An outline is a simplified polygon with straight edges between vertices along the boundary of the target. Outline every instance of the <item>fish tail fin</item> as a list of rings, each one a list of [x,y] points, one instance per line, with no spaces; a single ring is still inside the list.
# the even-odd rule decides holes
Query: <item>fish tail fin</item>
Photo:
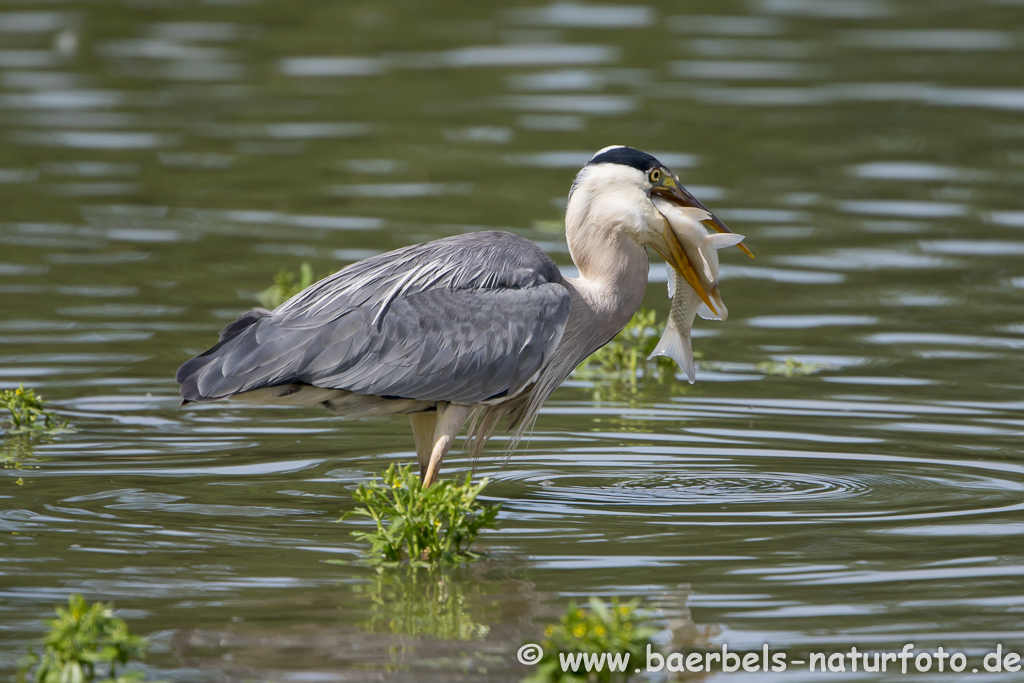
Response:
[[[695,383],[695,369],[690,336],[681,334],[677,327],[670,320],[656,348],[649,357],[649,359],[659,356],[667,356],[673,359],[684,371],[690,384]]]

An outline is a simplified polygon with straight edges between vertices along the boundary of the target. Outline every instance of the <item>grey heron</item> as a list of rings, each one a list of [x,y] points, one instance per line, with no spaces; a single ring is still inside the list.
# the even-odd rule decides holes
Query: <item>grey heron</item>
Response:
[[[321,406],[348,418],[409,414],[423,485],[435,482],[442,460],[468,420],[468,451],[475,458],[504,418],[511,435],[511,454],[549,395],[585,358],[611,340],[637,311],[645,292],[649,271],[648,246],[662,256],[710,306],[708,295],[674,232],[652,202],[653,195],[681,205],[707,210],[656,157],[627,146],[611,146],[598,151],[576,176],[568,198],[565,221],[566,241],[580,276],[566,278],[542,248],[512,233],[495,231],[458,235],[409,246],[359,261],[318,282],[271,311],[255,308],[224,327],[215,346],[184,363],[176,373],[184,403],[230,398],[259,403]],[[711,212],[708,222],[721,233],[730,230]]]

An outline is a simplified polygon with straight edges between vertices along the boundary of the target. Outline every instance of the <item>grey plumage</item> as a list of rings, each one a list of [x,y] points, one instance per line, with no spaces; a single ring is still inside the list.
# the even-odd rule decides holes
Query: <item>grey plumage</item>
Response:
[[[620,331],[639,306],[646,288],[649,262],[646,247],[652,247],[703,296],[707,297],[685,252],[652,201],[653,194],[683,206],[704,208],[654,156],[618,145],[600,150],[578,174],[570,192],[566,215],[566,238],[579,278],[564,278],[548,255],[527,240],[505,232],[484,232],[456,236],[407,247],[360,261],[315,284],[272,311],[254,309],[223,328],[217,345],[181,365],[176,376],[185,402],[234,398],[247,401],[320,406],[349,417],[410,414],[422,480],[428,485],[436,479],[442,459],[468,419],[470,455],[477,456],[503,418],[513,432],[507,452],[512,452],[548,396],[580,362]],[[718,231],[729,230],[711,214],[707,214]]]
[[[569,311],[569,293],[555,264],[537,245],[506,232],[483,232],[415,245],[360,261],[315,284],[272,312],[253,309],[223,329],[220,343],[182,365],[177,374],[183,398],[189,401],[209,401],[275,386],[298,384],[387,398],[474,403],[518,394],[535,376],[562,335]]]

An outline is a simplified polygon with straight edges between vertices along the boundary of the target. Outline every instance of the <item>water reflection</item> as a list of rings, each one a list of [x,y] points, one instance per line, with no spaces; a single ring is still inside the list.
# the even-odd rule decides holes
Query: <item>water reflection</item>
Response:
[[[1003,50],[1012,48],[1013,42],[1010,35],[1002,31],[959,29],[949,29],[939,30],[919,29],[917,30],[887,30],[853,31],[846,33],[846,39],[850,42],[872,48],[899,50],[956,51]]]
[[[364,583],[353,583],[352,590],[370,604],[362,611],[367,617],[356,625],[360,630],[370,633],[384,633],[409,636],[424,636],[446,640],[479,640],[486,637],[491,627],[480,616],[488,609],[497,611],[501,604],[497,594],[501,587],[500,583],[492,582],[488,585],[467,575],[466,571],[401,567],[396,569],[377,572]],[[489,591],[494,597],[487,601]]]
[[[381,73],[385,68],[382,60],[370,58],[348,57],[291,57],[281,60],[279,67],[283,73],[290,76],[305,77],[335,77],[358,76],[372,76]]]
[[[557,617],[571,596],[644,596],[672,622],[672,647],[868,644],[889,651],[903,642],[983,650],[1019,637],[1020,519],[1022,410],[1020,368],[1024,208],[1016,185],[1021,169],[1020,3],[920,8],[908,0],[731,0],[712,6],[542,2],[512,7],[327,3],[296,13],[278,0],[250,5],[140,8],[120,2],[69,7],[10,3],[0,20],[0,385],[30,380],[81,430],[11,452],[0,480],[0,671],[5,673],[69,591],[117,601],[157,643],[153,677],[186,680],[520,680],[514,649]],[[412,455],[404,424],[338,421],[311,411],[214,405],[181,412],[172,370],[221,326],[252,305],[276,272],[306,260],[318,274],[387,249],[468,230],[509,229],[535,240],[567,267],[560,215],[574,173],[597,148],[624,142],[652,151],[753,246],[758,259],[722,263],[732,317],[695,337],[700,373],[693,388],[670,375],[633,389],[576,377],[554,395],[520,455],[479,462],[503,508],[500,529],[486,541],[508,551],[481,569],[434,579],[367,575],[320,560],[357,558],[358,549],[338,519],[358,481]],[[774,374],[765,367],[790,361],[820,366],[811,374]],[[664,286],[654,284],[645,303],[666,313]],[[454,453],[448,473],[475,465]],[[650,279],[665,282],[664,265],[656,261]]]
[[[648,26],[654,19],[655,13],[652,7],[607,4],[598,6],[580,3],[566,3],[558,2],[543,8],[518,10],[509,12],[507,16],[515,23],[533,24],[562,27],[589,28],[636,28]]]
[[[480,674],[510,680],[526,671],[505,653],[504,642],[518,643],[527,635],[529,618],[538,606],[530,583],[510,578],[497,580],[456,569],[455,574],[400,570],[351,580],[321,592],[298,591],[290,600],[284,621],[265,619],[262,599],[237,600],[216,609],[231,617],[222,628],[185,628],[171,635],[170,647],[187,667],[222,680],[295,680],[379,680],[381,669],[392,680],[452,680],[453,671],[466,671],[467,681]]]
[[[668,653],[679,653],[684,656],[692,652],[703,652],[712,650],[723,631],[719,624],[702,624],[695,622],[689,602],[693,598],[690,584],[682,584],[676,588],[666,591],[655,601],[656,605],[668,619],[669,638],[663,649]],[[672,680],[703,680],[709,675],[688,673],[683,675],[679,674],[672,676]]]

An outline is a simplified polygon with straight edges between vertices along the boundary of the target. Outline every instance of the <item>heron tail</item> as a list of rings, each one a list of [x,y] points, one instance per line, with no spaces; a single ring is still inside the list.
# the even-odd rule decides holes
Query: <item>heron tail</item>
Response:
[[[262,308],[256,308],[247,312],[220,330],[218,343],[203,353],[188,360],[178,368],[175,377],[176,381],[181,384],[180,393],[185,400],[182,405],[192,401],[211,400],[201,394],[198,385],[198,381],[201,371],[217,356],[217,352],[226,344],[264,317],[269,316],[270,312]]]

